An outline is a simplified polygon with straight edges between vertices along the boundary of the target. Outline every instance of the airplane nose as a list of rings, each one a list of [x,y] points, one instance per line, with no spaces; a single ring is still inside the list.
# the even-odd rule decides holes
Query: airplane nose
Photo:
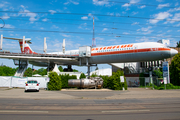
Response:
[[[171,57],[175,56],[178,52],[177,50],[173,49],[171,49]]]

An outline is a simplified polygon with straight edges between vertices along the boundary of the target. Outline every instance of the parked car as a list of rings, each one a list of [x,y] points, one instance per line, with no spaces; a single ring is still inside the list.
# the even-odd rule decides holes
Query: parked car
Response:
[[[39,84],[37,80],[28,80],[26,84],[25,82],[25,92],[30,91],[35,91],[39,92],[39,86],[40,82]]]

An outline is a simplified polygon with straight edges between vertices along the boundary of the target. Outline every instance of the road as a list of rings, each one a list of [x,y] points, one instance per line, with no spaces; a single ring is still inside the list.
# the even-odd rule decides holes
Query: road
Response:
[[[180,119],[180,90],[156,91],[158,90],[133,89],[123,92],[125,91],[48,91],[42,90],[38,93],[39,92],[32,92],[24,93],[23,89],[15,89],[5,90],[0,89],[0,120],[22,120],[26,119],[27,120],[32,120],[40,119],[47,120],[51,119],[52,120],[56,119],[69,120],[117,120],[121,119],[130,120],[135,119],[142,120],[146,119],[147,120],[157,119],[162,120],[176,120]],[[61,95],[59,98],[54,96]],[[160,96],[166,94],[166,96]]]

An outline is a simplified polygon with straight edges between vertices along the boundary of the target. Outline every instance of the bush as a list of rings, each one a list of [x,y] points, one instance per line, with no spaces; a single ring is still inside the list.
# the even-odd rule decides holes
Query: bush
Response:
[[[48,89],[51,90],[61,90],[62,86],[61,88],[62,85],[61,80],[61,76],[60,78],[56,72],[50,72],[48,78],[49,76],[50,80],[48,84]]]
[[[79,79],[84,78],[86,78],[85,74],[83,73],[82,72]]]
[[[166,84],[166,89],[180,89],[180,86],[174,86],[173,84],[169,83],[170,84]],[[158,86],[154,86],[154,89],[162,90],[165,89],[165,85],[163,84],[161,84],[161,85],[157,87]]]
[[[106,88],[107,88],[115,90],[122,90],[124,86],[125,90],[127,90],[127,85],[125,76],[124,78],[124,83],[120,82],[120,76],[124,76],[124,75],[123,71],[118,71],[115,73],[113,73],[113,75],[109,77],[107,76],[100,76],[103,80],[103,84],[104,82],[103,87]]]
[[[62,84],[62,88],[70,88],[68,85],[68,80],[71,79],[77,79],[77,76],[75,75],[69,76],[69,74],[64,74],[66,75],[59,75],[60,79],[61,77]]]

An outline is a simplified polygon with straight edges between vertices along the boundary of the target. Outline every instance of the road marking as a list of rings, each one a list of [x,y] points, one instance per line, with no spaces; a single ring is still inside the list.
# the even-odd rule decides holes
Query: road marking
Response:
[[[118,111],[102,111],[102,113],[112,113],[115,112],[113,113],[124,112],[147,112],[151,110],[120,110]]]
[[[14,112],[19,113],[49,113],[49,111],[25,111],[13,110],[0,110],[0,112],[12,112],[16,113]]]

